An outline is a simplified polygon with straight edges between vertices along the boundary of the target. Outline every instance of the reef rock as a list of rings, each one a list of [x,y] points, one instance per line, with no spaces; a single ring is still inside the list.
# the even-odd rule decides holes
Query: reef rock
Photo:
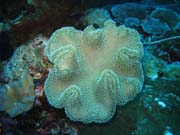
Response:
[[[96,29],[92,26],[88,26],[84,31],[78,30],[72,27],[65,27],[55,31],[49,39],[48,44],[45,48],[45,53],[54,65],[50,71],[48,77],[45,82],[45,93],[50,104],[51,105],[57,108],[64,108],[67,115],[71,120],[78,121],[85,123],[92,123],[90,122],[103,123],[109,121],[113,116],[116,110],[116,105],[125,105],[128,101],[133,100],[136,95],[141,91],[144,79],[143,75],[142,66],[140,61],[143,55],[143,48],[138,34],[135,30],[119,26],[117,27],[113,21],[109,20],[104,24],[104,28],[100,29]]]

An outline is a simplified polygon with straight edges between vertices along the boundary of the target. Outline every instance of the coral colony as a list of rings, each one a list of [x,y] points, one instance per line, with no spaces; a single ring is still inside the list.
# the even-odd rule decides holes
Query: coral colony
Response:
[[[50,104],[57,108],[65,108],[66,113],[69,118],[75,121],[80,121],[86,123],[96,122],[97,123],[102,123],[106,122],[112,118],[116,109],[116,105],[123,105],[134,98],[142,89],[143,81],[143,77],[142,66],[140,60],[143,55],[143,50],[138,33],[134,30],[120,26],[117,27],[113,21],[109,20],[104,24],[104,28],[100,29],[96,29],[90,25],[82,31],[76,29],[72,27],[65,27],[55,31],[49,39],[48,44],[45,48],[45,53],[54,65],[47,78],[45,84],[45,93]]]

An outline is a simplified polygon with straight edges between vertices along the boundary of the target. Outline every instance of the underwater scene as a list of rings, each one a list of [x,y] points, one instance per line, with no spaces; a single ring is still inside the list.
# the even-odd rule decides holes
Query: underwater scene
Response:
[[[180,135],[180,0],[0,0],[0,135]]]

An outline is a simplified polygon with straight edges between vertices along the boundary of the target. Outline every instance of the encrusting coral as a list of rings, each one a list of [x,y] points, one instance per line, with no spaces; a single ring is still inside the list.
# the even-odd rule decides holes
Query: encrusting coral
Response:
[[[45,93],[50,104],[57,108],[64,108],[67,115],[71,120],[78,121],[85,123],[89,123],[93,122],[100,123],[104,123],[110,120],[113,116],[116,109],[116,105],[124,105],[131,100],[141,91],[144,79],[143,75],[142,66],[140,60],[143,55],[143,48],[138,34],[135,30],[116,25],[112,20],[108,20],[104,25],[104,28],[100,29],[96,29],[92,26],[88,26],[84,31],[78,30],[72,27],[65,27],[58,30],[53,33],[48,42],[48,44],[45,48],[45,53],[54,65],[50,71],[48,77],[45,82]]]

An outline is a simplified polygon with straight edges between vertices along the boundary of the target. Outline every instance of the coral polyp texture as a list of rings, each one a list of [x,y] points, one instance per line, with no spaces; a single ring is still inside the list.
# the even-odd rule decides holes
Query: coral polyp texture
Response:
[[[124,105],[131,100],[141,91],[144,79],[143,75],[142,66],[140,61],[143,55],[143,48],[138,34],[135,30],[116,25],[112,20],[109,20],[104,23],[104,28],[96,29],[92,26],[89,26],[82,31],[71,27],[65,27],[55,31],[50,38],[44,52],[48,57],[50,61],[54,64],[52,69],[50,71],[48,77],[45,82],[45,93],[50,104],[51,105],[57,108],[64,108],[67,115],[71,120],[78,121],[85,123],[89,123],[93,122],[98,123],[104,123],[110,120],[113,116],[116,110],[116,105]]]

